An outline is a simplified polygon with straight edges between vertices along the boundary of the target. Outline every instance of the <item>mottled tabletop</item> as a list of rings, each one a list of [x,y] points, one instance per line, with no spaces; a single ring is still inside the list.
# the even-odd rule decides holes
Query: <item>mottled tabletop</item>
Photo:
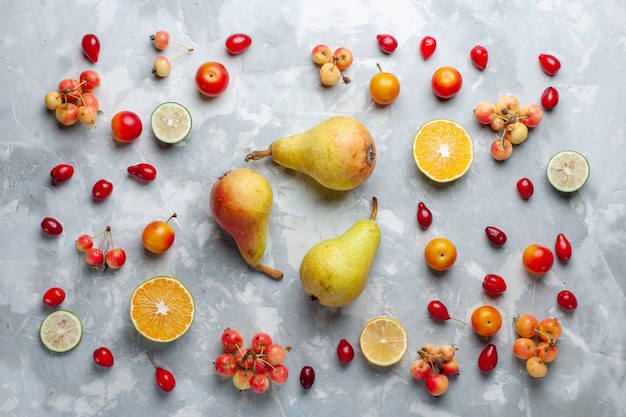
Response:
[[[230,415],[317,416],[328,414],[370,416],[626,416],[625,382],[626,180],[623,106],[626,63],[626,8],[622,1],[375,1],[140,1],[124,2],[27,0],[5,3],[0,18],[0,112],[4,124],[0,136],[0,220],[4,237],[0,258],[0,414],[8,416],[179,416]],[[335,115],[353,116],[368,127],[377,145],[377,165],[371,177],[354,191],[328,191],[310,178],[267,160],[244,162],[245,155],[283,136],[299,133]],[[356,301],[342,308],[323,307],[308,299],[299,281],[299,263],[310,246],[340,234],[370,213],[372,196],[378,197],[381,244],[365,290]],[[273,280],[244,264],[231,238],[217,226],[208,205],[209,190],[222,172],[247,166],[264,175],[275,194],[263,262],[284,272],[282,281]],[[255,332],[267,332],[278,343],[292,347],[284,362],[291,372],[287,383],[262,394],[238,391],[228,379],[216,375],[212,362],[221,351],[220,334],[227,327],[239,329],[248,340]],[[138,283],[157,275],[172,275],[183,281],[195,298],[196,318],[187,335],[166,345],[150,342],[137,333],[129,319],[130,296]],[[412,154],[413,138],[422,124],[436,118],[452,119],[466,128],[474,142],[474,162],[465,176],[444,186],[430,181],[416,167]],[[474,120],[474,106],[512,93],[523,103],[537,103],[548,85],[559,89],[560,101],[505,162],[494,161],[488,148],[498,134]],[[544,378],[533,380],[511,350],[516,336],[512,318],[524,313],[560,319],[559,355]],[[95,128],[80,124],[63,128],[44,104],[44,95],[66,77],[76,77],[85,69],[97,70],[103,81],[96,93],[101,109]],[[410,346],[402,361],[386,369],[370,365],[359,352],[359,333],[368,319],[390,316],[404,325]],[[434,399],[408,371],[421,345],[454,343],[461,371],[444,395]],[[76,312],[85,327],[82,340],[75,350],[61,355],[49,353],[39,341],[39,327],[46,314],[59,307]],[[585,187],[568,196],[553,190],[544,173],[549,156],[565,148],[585,154],[592,170]],[[177,101],[188,108],[194,121],[190,135],[178,145],[161,146],[148,125],[153,108],[164,101]],[[110,224],[116,245],[125,248],[128,261],[118,270],[91,269],[73,243],[80,234],[96,234]],[[503,328],[488,341],[475,335],[470,325],[432,320],[425,307],[433,298],[446,303],[452,315],[468,322],[472,311],[480,305],[494,305],[503,315]],[[323,88],[309,52],[318,43],[351,48],[355,62],[345,72],[352,82]],[[526,272],[521,261],[523,249],[534,242],[552,247],[558,233],[566,234],[573,248],[572,258],[539,278]],[[150,72],[157,52],[148,36],[166,29],[173,40],[195,50],[175,61],[170,76],[160,79]],[[196,69],[205,61],[220,61],[230,71],[230,86],[220,97],[205,100],[198,92],[194,80]],[[146,253],[140,235],[147,223],[174,214],[175,245],[162,256]],[[455,265],[444,273],[433,273],[423,261],[425,243],[440,235],[454,241],[459,252]],[[367,87],[379,64],[401,80],[401,94],[393,104],[383,107],[373,104]],[[135,142],[119,146],[111,136],[111,117],[124,109],[139,114],[145,129]],[[450,100],[437,100],[430,87],[431,74],[441,66],[455,66],[463,76],[462,90]],[[170,394],[159,391],[147,353],[176,376],[177,386]],[[152,163],[159,171],[155,182],[142,183],[128,176],[125,168],[140,162]],[[238,31],[252,36],[252,46],[241,55],[230,55],[224,47],[227,36]],[[97,35],[103,46],[97,63],[89,62],[81,52],[81,37],[89,32]],[[500,352],[497,367],[485,375],[477,368],[478,355],[489,342]],[[483,277],[491,272],[505,278],[508,288],[499,298],[486,295],[482,288]],[[51,185],[49,170],[61,162],[75,166],[74,177],[65,184]],[[98,203],[91,198],[91,187],[101,177],[115,184],[111,197]],[[557,55],[563,67],[552,77],[543,72],[536,57],[543,53]],[[43,292],[56,285],[66,291],[66,301],[54,308],[42,304]],[[98,346],[107,346],[116,357],[113,368],[98,367],[91,356]],[[578,309],[566,313],[557,305],[556,294],[565,288],[577,295]],[[350,364],[339,363],[335,348],[342,337],[351,342],[357,354]],[[482,72],[471,63],[469,51],[478,44],[489,50],[488,67]],[[486,226],[500,227],[509,237],[504,247],[494,248],[483,234]],[[378,33],[392,33],[400,44],[392,54],[383,54],[375,41]],[[433,224],[426,230],[417,226],[416,209],[421,200],[433,211]],[[43,233],[39,223],[49,215],[62,223],[64,231],[54,238]],[[437,38],[437,51],[426,61],[420,56],[419,43],[426,34]],[[305,364],[316,369],[316,381],[308,391],[302,388],[297,375]],[[528,201],[520,198],[515,185],[522,176],[532,180],[536,191]],[[173,59],[182,50],[173,45],[161,53]]]

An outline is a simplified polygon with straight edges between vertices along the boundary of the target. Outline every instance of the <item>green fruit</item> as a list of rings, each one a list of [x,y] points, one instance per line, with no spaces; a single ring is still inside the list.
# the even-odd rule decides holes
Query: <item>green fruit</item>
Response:
[[[67,352],[75,348],[80,342],[82,338],[83,330],[82,324],[79,318],[72,312],[65,310],[56,310],[49,313],[43,320],[40,326],[40,339],[43,345],[52,352],[59,353]]]
[[[563,150],[553,155],[547,164],[546,174],[548,180],[553,187],[559,191],[564,192],[573,192],[579,190],[586,182],[590,173],[590,167],[586,158],[578,152],[569,150]]]

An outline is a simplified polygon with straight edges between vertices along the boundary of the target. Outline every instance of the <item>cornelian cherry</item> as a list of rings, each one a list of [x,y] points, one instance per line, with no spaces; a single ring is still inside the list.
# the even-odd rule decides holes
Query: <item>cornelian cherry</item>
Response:
[[[155,369],[155,377],[157,384],[162,391],[168,392],[172,391],[175,387],[176,383],[174,376],[171,372],[161,367],[158,367],[153,360],[150,354],[148,353],[149,360]]]
[[[504,245],[507,239],[506,234],[500,229],[496,227],[492,226],[485,227],[485,232],[488,239],[495,247],[500,247]]]
[[[543,107],[547,110],[551,110],[556,107],[559,101],[559,91],[555,88],[550,86],[545,89],[541,96],[541,103]]]
[[[305,389],[310,389],[314,383],[315,379],[315,373],[314,369],[310,366],[307,365],[302,368],[300,375],[300,380],[301,386]]]
[[[230,54],[234,55],[241,54],[251,46],[252,39],[249,35],[241,33],[237,33],[231,35],[226,38],[225,44],[226,48]]]
[[[41,223],[41,227],[44,232],[49,235],[58,235],[62,233],[63,229],[61,223],[57,220],[51,217],[45,217]]]
[[[522,198],[527,200],[528,199],[533,195],[534,191],[534,186],[532,182],[527,178],[521,178],[517,183],[517,189],[519,194]]]
[[[98,347],[93,353],[93,358],[95,362],[99,365],[103,367],[112,367],[114,363],[114,358],[112,352],[108,348],[104,347]]]
[[[488,53],[487,49],[483,46],[477,44],[470,52],[470,56],[473,63],[476,67],[482,71],[486,68],[488,61]]]
[[[94,185],[92,189],[92,196],[94,200],[103,200],[110,196],[113,190],[113,184],[105,179],[99,179]]]
[[[498,360],[497,347],[493,344],[488,344],[483,350],[480,354],[478,360],[478,366],[481,371],[485,373],[492,371],[496,367]]]
[[[561,66],[560,62],[556,56],[549,54],[541,54],[537,57],[544,72],[549,75],[555,75],[559,70]]]
[[[560,307],[565,310],[570,311],[576,309],[578,304],[575,295],[571,291],[567,290],[561,290],[557,295],[557,302]]]
[[[67,164],[59,164],[51,169],[50,174],[53,184],[61,184],[69,180],[73,175],[74,169],[71,165]]]
[[[428,208],[423,202],[419,202],[417,210],[417,219],[418,223],[421,227],[425,229],[429,227],[432,223],[433,219],[431,211]]]
[[[145,163],[140,163],[135,165],[127,167],[127,171],[129,175],[147,182],[152,181],[156,178],[157,172],[155,167],[149,164]]]
[[[427,308],[429,313],[433,318],[444,321],[453,320],[457,321],[463,324],[465,324],[464,322],[456,318],[450,317],[447,307],[439,300],[434,300],[429,303]]]
[[[485,292],[492,295],[498,295],[504,293],[506,290],[506,283],[504,279],[500,276],[496,274],[487,274],[484,278],[482,286]]]
[[[95,34],[86,34],[82,39],[81,44],[82,50],[85,56],[94,63],[98,62],[99,55],[101,47],[100,42],[98,38]]]
[[[64,290],[58,287],[52,287],[46,291],[43,297],[43,303],[47,305],[52,307],[60,305],[65,299],[65,294]]]
[[[572,248],[570,243],[563,233],[557,235],[555,245],[555,251],[558,259],[562,262],[566,262],[571,258],[572,254]]]
[[[352,361],[354,357],[354,350],[351,344],[345,339],[341,339],[338,345],[337,350],[337,355],[339,360],[343,363],[348,363]]]
[[[420,45],[420,52],[424,60],[428,59],[435,51],[437,43],[435,38],[430,36],[426,36],[421,40]]]

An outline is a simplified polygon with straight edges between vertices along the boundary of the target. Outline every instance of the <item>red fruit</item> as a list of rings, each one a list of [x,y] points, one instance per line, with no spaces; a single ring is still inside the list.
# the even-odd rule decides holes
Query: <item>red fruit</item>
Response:
[[[555,56],[548,54],[541,54],[537,57],[543,70],[549,75],[555,75],[559,70],[561,66],[560,61]]]
[[[172,391],[175,387],[176,383],[175,379],[172,373],[169,371],[159,367],[156,367],[155,377],[157,384],[162,391],[168,392]]]
[[[532,244],[525,249],[522,256],[522,261],[524,266],[528,272],[536,274],[546,274],[551,268],[554,261],[554,255],[550,249],[542,245],[536,244]]]
[[[301,371],[300,376],[300,380],[301,386],[305,389],[310,389],[312,386],[315,380],[315,373],[314,369],[310,366],[304,366]]]
[[[156,178],[157,172],[155,167],[149,164],[145,163],[141,163],[136,165],[130,166],[127,169],[128,174],[134,177],[148,182],[153,180]]]
[[[566,290],[561,290],[557,295],[557,302],[559,306],[565,310],[571,311],[577,308],[577,300],[574,294],[570,291]]]
[[[478,45],[471,49],[470,56],[472,61],[475,66],[481,70],[483,70],[486,68],[488,61],[488,52],[486,48],[482,46]]]
[[[571,258],[572,252],[572,248],[570,243],[564,234],[558,234],[556,238],[555,247],[555,251],[558,259],[562,262],[566,262]]]
[[[86,34],[82,39],[81,45],[84,55],[94,63],[98,62],[99,55],[101,47],[100,42],[97,36],[93,34]]]
[[[424,60],[428,59],[435,51],[437,43],[435,38],[434,38],[430,36],[426,36],[421,40],[420,45],[420,52]]]
[[[506,283],[504,279],[500,276],[496,274],[487,274],[484,278],[484,280],[482,285],[484,290],[489,294],[493,295],[497,295],[501,294],[506,291]]]
[[[427,308],[430,315],[434,318],[440,320],[446,321],[451,319],[459,322],[465,324],[461,320],[454,318],[450,317],[447,307],[439,300],[433,300],[428,304]]]
[[[433,218],[430,210],[426,206],[423,202],[419,202],[417,212],[417,219],[418,223],[421,227],[425,229],[429,227],[432,223]]]
[[[71,165],[67,164],[60,164],[52,168],[50,172],[50,176],[52,179],[53,184],[60,184],[65,182],[69,180],[73,175],[74,169]]]
[[[379,47],[384,53],[391,54],[397,48],[398,44],[397,40],[392,35],[386,34],[377,34],[377,40]]]
[[[337,355],[339,360],[343,363],[347,363],[351,362],[354,357],[354,350],[351,344],[345,339],[341,339],[338,345],[337,350]]]
[[[58,287],[52,287],[46,291],[43,297],[43,303],[49,306],[53,307],[59,305],[63,302],[65,298],[65,294],[64,290]]]
[[[103,200],[110,196],[113,190],[113,184],[105,179],[102,179],[97,181],[94,185],[92,189],[92,196],[94,200]]]
[[[41,223],[41,227],[44,232],[49,235],[57,235],[62,234],[63,228],[60,222],[53,218],[49,217],[45,217]]]
[[[94,361],[99,365],[103,367],[112,367],[114,363],[114,359],[113,355],[109,349],[105,347],[99,347],[94,351],[93,356]]]
[[[492,226],[488,226],[485,230],[486,235],[489,241],[496,247],[500,247],[504,245],[507,239],[506,235],[503,231],[496,227]]]
[[[112,134],[115,140],[122,143],[131,142],[135,140],[141,135],[143,126],[141,120],[138,115],[130,111],[121,111],[112,116],[111,123]]]
[[[251,37],[245,34],[241,33],[231,34],[226,40],[225,43],[226,48],[230,54],[234,55],[242,53],[246,50],[251,46],[252,41]]]
[[[517,189],[520,196],[524,199],[528,199],[533,195],[534,191],[534,186],[532,182],[527,178],[521,178],[517,183]]]
[[[493,344],[488,344],[479,355],[478,364],[479,369],[483,372],[489,372],[493,370],[496,366],[498,361],[498,356],[496,346]]]
[[[543,107],[547,110],[551,110],[556,107],[559,101],[559,94],[557,89],[553,87],[547,87],[544,91],[541,96],[541,103]]]

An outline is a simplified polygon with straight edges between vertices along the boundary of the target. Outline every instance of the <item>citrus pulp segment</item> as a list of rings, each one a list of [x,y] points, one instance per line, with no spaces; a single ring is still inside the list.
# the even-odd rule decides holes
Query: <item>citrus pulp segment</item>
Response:
[[[178,103],[172,102],[164,102],[155,108],[151,115],[151,127],[156,138],[160,141],[169,144],[173,144],[181,141],[187,137],[192,127],[192,119],[190,113],[185,107]]]
[[[472,139],[467,131],[459,124],[453,121],[444,119],[436,119],[425,123],[418,131],[413,142],[413,156],[418,169],[431,180],[442,183],[448,182],[458,179],[466,173],[473,161],[474,152]]]
[[[130,306],[130,315],[133,325],[138,332],[148,339],[157,342],[169,342],[177,339],[184,335],[193,322],[195,314],[195,306],[192,295],[181,281],[172,277],[158,276],[149,279],[140,284],[132,294]]]
[[[406,331],[400,323],[393,319],[384,317],[371,319],[364,327],[360,336],[360,343],[361,351],[368,362],[378,366],[389,366],[398,363],[406,353],[408,345],[408,337]]]
[[[558,152],[552,156],[548,162],[546,172],[548,180],[553,187],[559,191],[564,192],[573,192],[579,190],[586,182],[590,173],[590,167],[586,158],[578,152],[570,150],[564,150]]]
[[[82,338],[83,330],[82,324],[79,318],[72,312],[65,310],[56,310],[49,313],[43,320],[40,327],[40,339],[43,345],[52,352],[59,353],[67,352],[75,348],[80,342]]]

